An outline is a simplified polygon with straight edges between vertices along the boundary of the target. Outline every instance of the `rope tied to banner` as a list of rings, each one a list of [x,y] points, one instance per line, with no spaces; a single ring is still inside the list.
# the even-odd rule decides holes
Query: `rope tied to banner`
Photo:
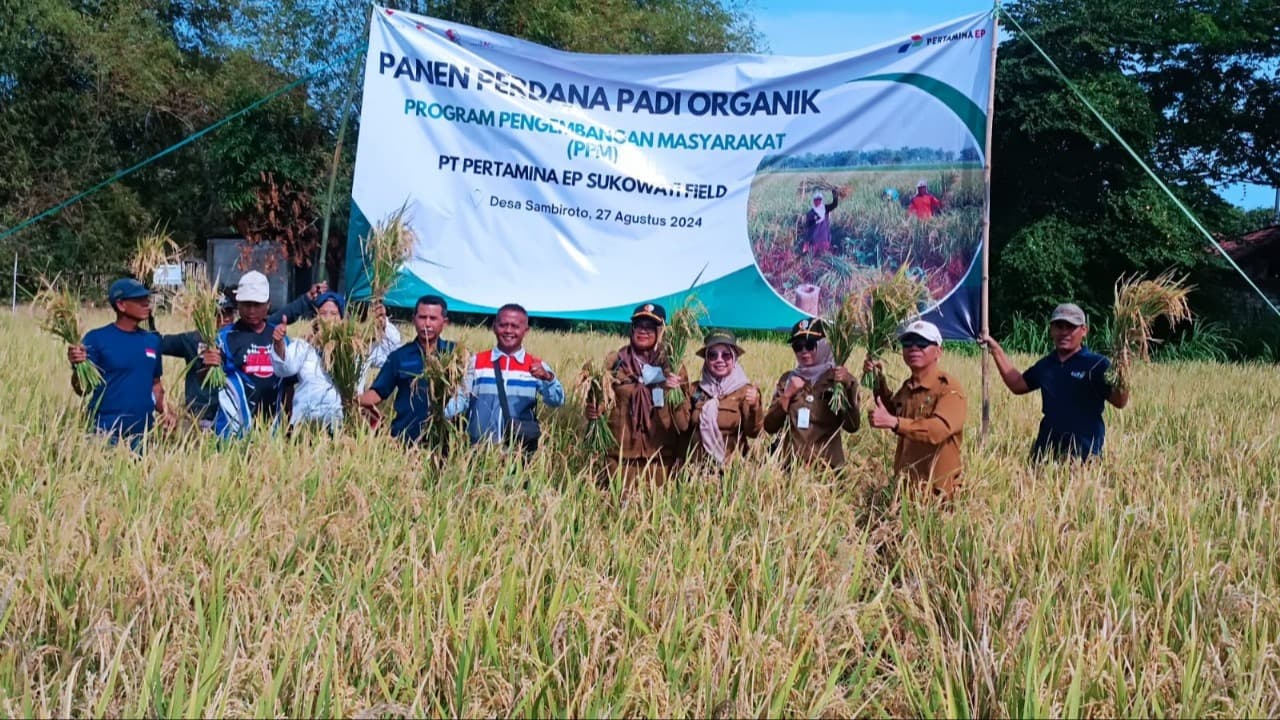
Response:
[[[1108,132],[1168,197],[1179,210],[1258,295],[1275,314],[1280,318],[1280,309],[1234,260],[1197,218],[1160,178],[1092,103],[1078,87],[1025,29],[997,3],[996,12],[1000,19],[1008,21],[1030,44],[1058,76],[1066,86],[1097,119]]]

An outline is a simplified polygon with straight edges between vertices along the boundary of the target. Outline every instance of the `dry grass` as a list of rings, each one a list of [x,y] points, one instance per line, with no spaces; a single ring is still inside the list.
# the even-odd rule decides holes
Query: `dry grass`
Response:
[[[156,446],[140,460],[74,431],[78,406],[65,386],[64,347],[41,334],[25,310],[0,323],[0,701],[0,715],[397,716],[859,716],[876,715],[1091,716],[1271,716],[1280,712],[1280,579],[1274,560],[1280,541],[1280,415],[1273,367],[1198,364],[1135,366],[1138,392],[1128,410],[1111,413],[1106,463],[1033,470],[1024,459],[1038,419],[1039,400],[999,393],[993,397],[993,437],[984,446],[966,437],[967,486],[951,512],[896,502],[885,483],[890,438],[864,429],[846,440],[852,463],[844,475],[788,473],[762,447],[718,478],[696,477],[621,501],[597,490],[584,465],[576,408],[547,413],[542,449],[526,464],[489,451],[458,453],[437,464],[377,437],[265,438],[222,450],[202,436]],[[621,337],[530,332],[527,345],[562,373],[623,344]],[[743,367],[756,382],[768,384],[793,362],[786,347],[747,341]],[[970,425],[977,427],[977,360],[947,356],[946,368],[970,389]],[[488,331],[449,329],[445,334],[475,348],[492,342]]]

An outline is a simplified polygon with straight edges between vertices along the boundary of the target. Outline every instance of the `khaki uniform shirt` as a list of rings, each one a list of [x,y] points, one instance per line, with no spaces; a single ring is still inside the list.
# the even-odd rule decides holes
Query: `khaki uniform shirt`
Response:
[[[875,393],[901,422],[895,432],[898,438],[894,461],[894,471],[919,487],[929,487],[936,494],[949,498],[959,484],[962,470],[961,445],[967,409],[966,397],[958,383],[950,376],[936,368],[919,380],[908,378],[896,393],[890,394],[882,380]]]
[[[747,449],[748,440],[759,436],[763,426],[764,416],[759,390],[756,389],[757,400],[753,403],[747,403],[745,397],[749,388],[755,388],[755,385],[747,385],[720,399],[717,420],[717,425],[726,444],[726,459]],[[709,456],[701,443],[700,426],[702,410],[708,399],[697,386],[685,388],[692,402],[688,425],[689,437],[693,457],[706,460]]]
[[[624,460],[647,460],[655,457],[665,464],[675,463],[681,454],[683,440],[677,422],[687,428],[689,407],[688,401],[677,407],[654,407],[650,414],[648,431],[644,433],[632,432],[630,420],[631,404],[640,393],[651,393],[653,388],[645,386],[624,367],[619,363],[617,351],[606,356],[605,367],[610,368],[613,377],[614,405],[608,419],[609,426],[620,447],[620,457]],[[679,374],[685,376],[683,367]]]
[[[778,382],[773,401],[764,419],[763,425],[766,432],[773,434],[789,426],[783,438],[784,447],[796,458],[806,462],[817,458],[836,468],[843,466],[845,459],[839,432],[842,428],[848,432],[854,432],[859,428],[860,420],[857,405],[856,383],[849,383],[844,390],[847,402],[847,410],[839,416],[830,410],[830,400],[835,384],[834,369],[823,374],[814,385],[807,383],[792,398],[788,407],[784,409],[779,399],[792,373],[785,373]],[[802,408],[808,411],[808,428],[801,428],[799,420]]]

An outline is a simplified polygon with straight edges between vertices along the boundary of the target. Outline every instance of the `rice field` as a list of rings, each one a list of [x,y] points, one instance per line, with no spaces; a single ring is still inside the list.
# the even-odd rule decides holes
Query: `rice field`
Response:
[[[380,436],[271,438],[223,448],[191,432],[160,440],[140,459],[81,433],[63,347],[23,310],[0,318],[0,716],[750,716],[1273,716],[1280,713],[1280,509],[1280,392],[1274,367],[1193,363],[1135,367],[1133,402],[1123,413],[1110,410],[1107,461],[1089,466],[1030,468],[1024,460],[1039,417],[1038,399],[993,392],[991,437],[978,442],[979,361],[949,353],[943,362],[970,390],[966,486],[950,511],[898,502],[887,474],[891,438],[865,428],[846,440],[852,464],[843,474],[785,472],[763,443],[720,478],[695,476],[626,498],[595,490],[575,403],[545,414],[545,445],[527,465],[490,451],[455,453],[446,460],[403,451]],[[568,381],[582,363],[622,344],[618,336],[534,332],[525,343]],[[744,369],[768,391],[792,358],[786,347],[748,341]],[[449,328],[445,335],[479,348],[491,340],[485,330]],[[179,365],[170,359],[165,382],[177,398]],[[82,319],[85,328],[107,321],[100,311]],[[906,370],[891,358],[888,372],[900,380]],[[175,318],[161,317],[161,330],[180,330]]]
[[[964,276],[981,242],[983,190],[982,168],[967,165],[951,167],[909,168],[887,170],[861,169],[828,172],[802,171],[761,172],[754,178],[748,204],[748,232],[758,267],[769,284],[788,301],[798,305],[795,289],[804,284],[820,288],[817,314],[829,317],[841,299],[906,263],[917,277],[927,283],[936,299],[944,297]],[[834,252],[816,257],[795,252],[797,218],[808,209],[815,188],[838,187],[843,197],[831,215]],[[907,214],[904,203],[915,194],[915,184],[924,178],[931,192],[941,200],[943,211],[926,221]],[[885,200],[881,193],[888,187],[897,190],[902,201]],[[826,202],[830,202],[831,192],[825,191]]]

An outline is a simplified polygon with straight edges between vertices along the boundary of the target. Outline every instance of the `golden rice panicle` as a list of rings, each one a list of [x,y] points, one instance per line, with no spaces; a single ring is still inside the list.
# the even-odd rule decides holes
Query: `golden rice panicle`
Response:
[[[157,224],[152,230],[140,236],[137,240],[135,250],[129,261],[129,270],[138,281],[148,285],[152,283],[155,270],[162,265],[170,264],[178,254],[178,246],[164,226]]]
[[[333,322],[315,321],[310,341],[317,349],[323,365],[343,405],[344,411],[349,419],[356,418],[357,407],[356,403],[359,385],[370,350],[371,341],[367,323],[360,321],[357,313],[351,312],[341,319]]]
[[[1122,391],[1130,389],[1132,365],[1137,360],[1150,361],[1152,345],[1156,342],[1152,335],[1153,326],[1160,317],[1164,317],[1172,326],[1190,320],[1192,315],[1187,301],[1193,286],[1186,285],[1186,276],[1178,278],[1169,270],[1153,279],[1145,279],[1140,276],[1122,277],[1117,280],[1113,312],[1114,354],[1110,375],[1112,384]]]
[[[78,315],[80,304],[78,297],[68,290],[56,286],[54,282],[41,278],[42,287],[34,299],[34,306],[40,313],[41,327],[69,345],[77,345],[81,343],[82,337]],[[74,364],[73,370],[81,388],[87,392],[101,384],[103,380],[100,370],[88,359]]]
[[[182,290],[174,299],[174,310],[179,316],[184,318],[193,326],[200,338],[201,343],[208,347],[216,347],[218,340],[221,295],[214,284],[204,274],[196,273],[187,277]],[[202,387],[209,389],[220,389],[226,385],[227,379],[223,367],[213,366],[206,369]]]
[[[379,222],[372,228],[363,245],[364,261],[369,280],[371,297],[380,302],[394,284],[401,268],[408,259],[418,236],[412,227],[412,220],[406,203]]]
[[[587,423],[585,442],[590,453],[601,455],[611,452],[616,445],[616,439],[608,424],[608,416],[615,403],[612,375],[607,368],[588,362],[579,373],[574,384],[574,392],[583,404],[594,404],[599,412],[599,416]]]
[[[671,372],[678,372],[684,362],[691,344],[702,339],[701,321],[707,317],[707,310],[694,294],[690,293],[678,308],[670,315],[661,339],[662,355],[670,367]],[[681,388],[666,390],[666,399],[670,404],[679,405],[685,401],[685,394]]]
[[[867,309],[868,325],[866,338],[868,358],[875,359],[892,350],[895,346],[898,327],[921,316],[921,305],[930,299],[928,287],[923,281],[912,276],[908,260],[904,261],[898,269],[870,286],[867,291]]]

